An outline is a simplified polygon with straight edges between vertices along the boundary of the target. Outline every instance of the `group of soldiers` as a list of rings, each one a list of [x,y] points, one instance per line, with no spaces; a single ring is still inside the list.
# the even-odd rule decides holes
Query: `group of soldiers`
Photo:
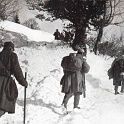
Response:
[[[28,87],[28,83],[25,79],[24,77],[19,63],[17,54],[14,51],[14,44],[11,42],[5,42],[3,48],[3,49],[0,53],[0,117],[6,113],[6,112],[11,113],[15,113],[15,105],[18,95],[18,90],[14,81],[11,76],[13,75],[19,83],[21,85],[25,87],[26,88]],[[74,108],[81,108],[77,105],[79,105],[80,95],[82,95],[84,92],[85,88],[83,88],[85,81],[85,73],[88,73],[90,67],[86,61],[86,53],[84,47],[78,46],[77,48],[76,46],[77,52],[75,53],[70,53],[70,55],[63,58],[62,61],[61,65],[62,65],[64,73],[64,74],[60,82],[60,83],[62,86],[62,92],[65,93],[62,104],[65,106],[63,107],[67,107],[67,104],[70,98],[74,95]],[[119,94],[118,90],[119,88],[117,87],[121,86],[121,93],[124,93],[124,51],[122,51],[122,54],[114,60],[108,72],[109,79],[113,79],[113,85],[115,85],[114,89],[115,91],[115,95]],[[74,70],[73,69],[69,70],[68,67],[69,67],[68,61],[65,62],[63,61],[67,59],[64,58],[69,58],[73,60],[74,60],[73,63],[77,68]],[[8,90],[7,87],[7,86],[10,86]],[[70,66],[72,68],[74,68],[74,66]],[[77,66],[81,65],[80,68]],[[80,64],[75,64],[78,62]],[[67,66],[63,66],[64,65],[66,65],[67,63]],[[9,85],[12,84],[12,86]],[[71,62],[72,64],[72,61],[70,61]]]
[[[64,42],[66,44],[70,44],[71,43],[73,39],[74,33],[73,33],[70,31],[68,31],[64,30],[60,33],[58,29],[56,29],[56,30],[53,35],[54,35],[55,39],[56,40],[60,40]]]

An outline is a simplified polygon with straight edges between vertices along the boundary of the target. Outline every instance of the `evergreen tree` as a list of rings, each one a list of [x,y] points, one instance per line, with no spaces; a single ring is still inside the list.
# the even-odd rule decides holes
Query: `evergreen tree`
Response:
[[[75,38],[73,42],[74,47],[77,44],[85,44],[85,38],[86,28],[89,27],[89,24],[93,25],[96,29],[98,27],[97,23],[98,23],[99,18],[104,14],[106,2],[105,0],[72,0],[49,0],[44,4],[44,8],[48,10],[47,11],[53,15],[57,18],[66,19],[70,21],[73,25],[75,29]]]
[[[113,13],[115,12],[113,11],[116,4],[117,5],[119,4],[115,2],[117,1],[115,0],[26,0],[28,4],[36,8],[37,10],[42,11],[47,11],[52,15],[53,19],[57,19],[59,18],[63,20],[64,19],[69,20],[72,24],[72,26],[75,30],[75,37],[73,42],[73,46],[75,46],[77,44],[84,44],[85,46],[86,30],[86,29],[90,27],[90,25],[94,26],[94,29],[99,32],[97,38],[97,39],[94,50],[96,53],[98,41],[99,42],[100,42],[103,32],[103,28],[109,24],[112,20],[114,16]],[[114,7],[112,6],[113,4],[114,6]]]
[[[19,17],[17,13],[14,20],[16,24],[17,23],[20,24]]]

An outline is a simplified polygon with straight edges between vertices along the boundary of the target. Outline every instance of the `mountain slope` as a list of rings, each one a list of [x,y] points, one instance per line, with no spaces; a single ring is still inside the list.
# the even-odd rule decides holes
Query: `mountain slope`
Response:
[[[86,96],[85,100],[81,95],[80,104],[81,110],[73,109],[73,96],[69,101],[68,106],[69,114],[67,115],[63,114],[63,110],[61,104],[64,96],[61,92],[60,80],[63,75],[63,71],[61,65],[61,61],[64,56],[69,54],[70,52],[74,52],[72,49],[66,46],[57,46],[57,44],[53,42],[45,45],[35,45],[35,41],[33,46],[26,46],[15,48],[15,52],[17,53],[19,60],[23,73],[27,72],[27,80],[29,84],[27,89],[26,110],[26,124],[82,124],[80,123],[89,124],[123,124],[124,120],[123,114],[124,112],[124,94],[114,95],[114,89],[112,81],[108,79],[107,72],[114,58],[106,59],[101,56],[97,56],[92,53],[88,51],[87,60],[90,66],[90,70],[88,74],[86,74]],[[23,120],[24,110],[23,112],[24,104],[23,106],[24,98],[24,88],[16,82],[19,90],[19,94],[16,105],[16,114],[6,114],[0,118],[0,124],[22,124]],[[36,37],[35,33],[32,33],[32,30],[28,30],[31,35],[34,39]],[[12,29],[16,29],[14,24]],[[46,33],[44,37],[49,37]],[[23,26],[22,27],[17,30],[20,30]],[[108,58],[110,57],[105,56]]]
[[[8,30],[6,31],[11,31],[25,35],[26,35],[29,41],[34,41],[38,42],[45,41],[50,42],[54,40],[54,36],[52,34],[39,30],[34,30],[19,24],[13,22],[7,21],[2,21],[1,23],[0,21],[0,25],[1,29]],[[35,34],[35,38],[34,36]]]

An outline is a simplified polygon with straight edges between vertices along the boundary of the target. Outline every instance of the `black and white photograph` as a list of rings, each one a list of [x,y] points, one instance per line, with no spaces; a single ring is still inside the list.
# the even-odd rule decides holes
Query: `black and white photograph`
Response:
[[[124,0],[0,0],[0,124],[124,124]]]

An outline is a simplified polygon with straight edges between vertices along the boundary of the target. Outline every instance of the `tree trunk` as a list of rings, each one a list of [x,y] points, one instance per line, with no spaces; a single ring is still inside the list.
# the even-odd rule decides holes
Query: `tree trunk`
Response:
[[[98,45],[98,44],[101,40],[103,33],[103,28],[100,28],[99,31],[96,42],[95,41],[94,49],[93,50],[95,55],[97,55]]]
[[[94,51],[95,55],[97,55],[98,45],[99,42],[101,42],[101,40],[103,33],[104,24],[104,20],[102,18],[99,23],[101,24],[99,24],[99,28],[98,32],[99,30],[97,37],[97,39],[95,43],[93,51]]]
[[[86,37],[85,31],[86,33],[86,26],[85,28],[83,27],[81,28],[76,28],[75,35],[75,37],[73,41],[72,47],[75,51],[75,49],[74,49],[76,45],[80,45],[85,47],[86,45],[85,41]]]

